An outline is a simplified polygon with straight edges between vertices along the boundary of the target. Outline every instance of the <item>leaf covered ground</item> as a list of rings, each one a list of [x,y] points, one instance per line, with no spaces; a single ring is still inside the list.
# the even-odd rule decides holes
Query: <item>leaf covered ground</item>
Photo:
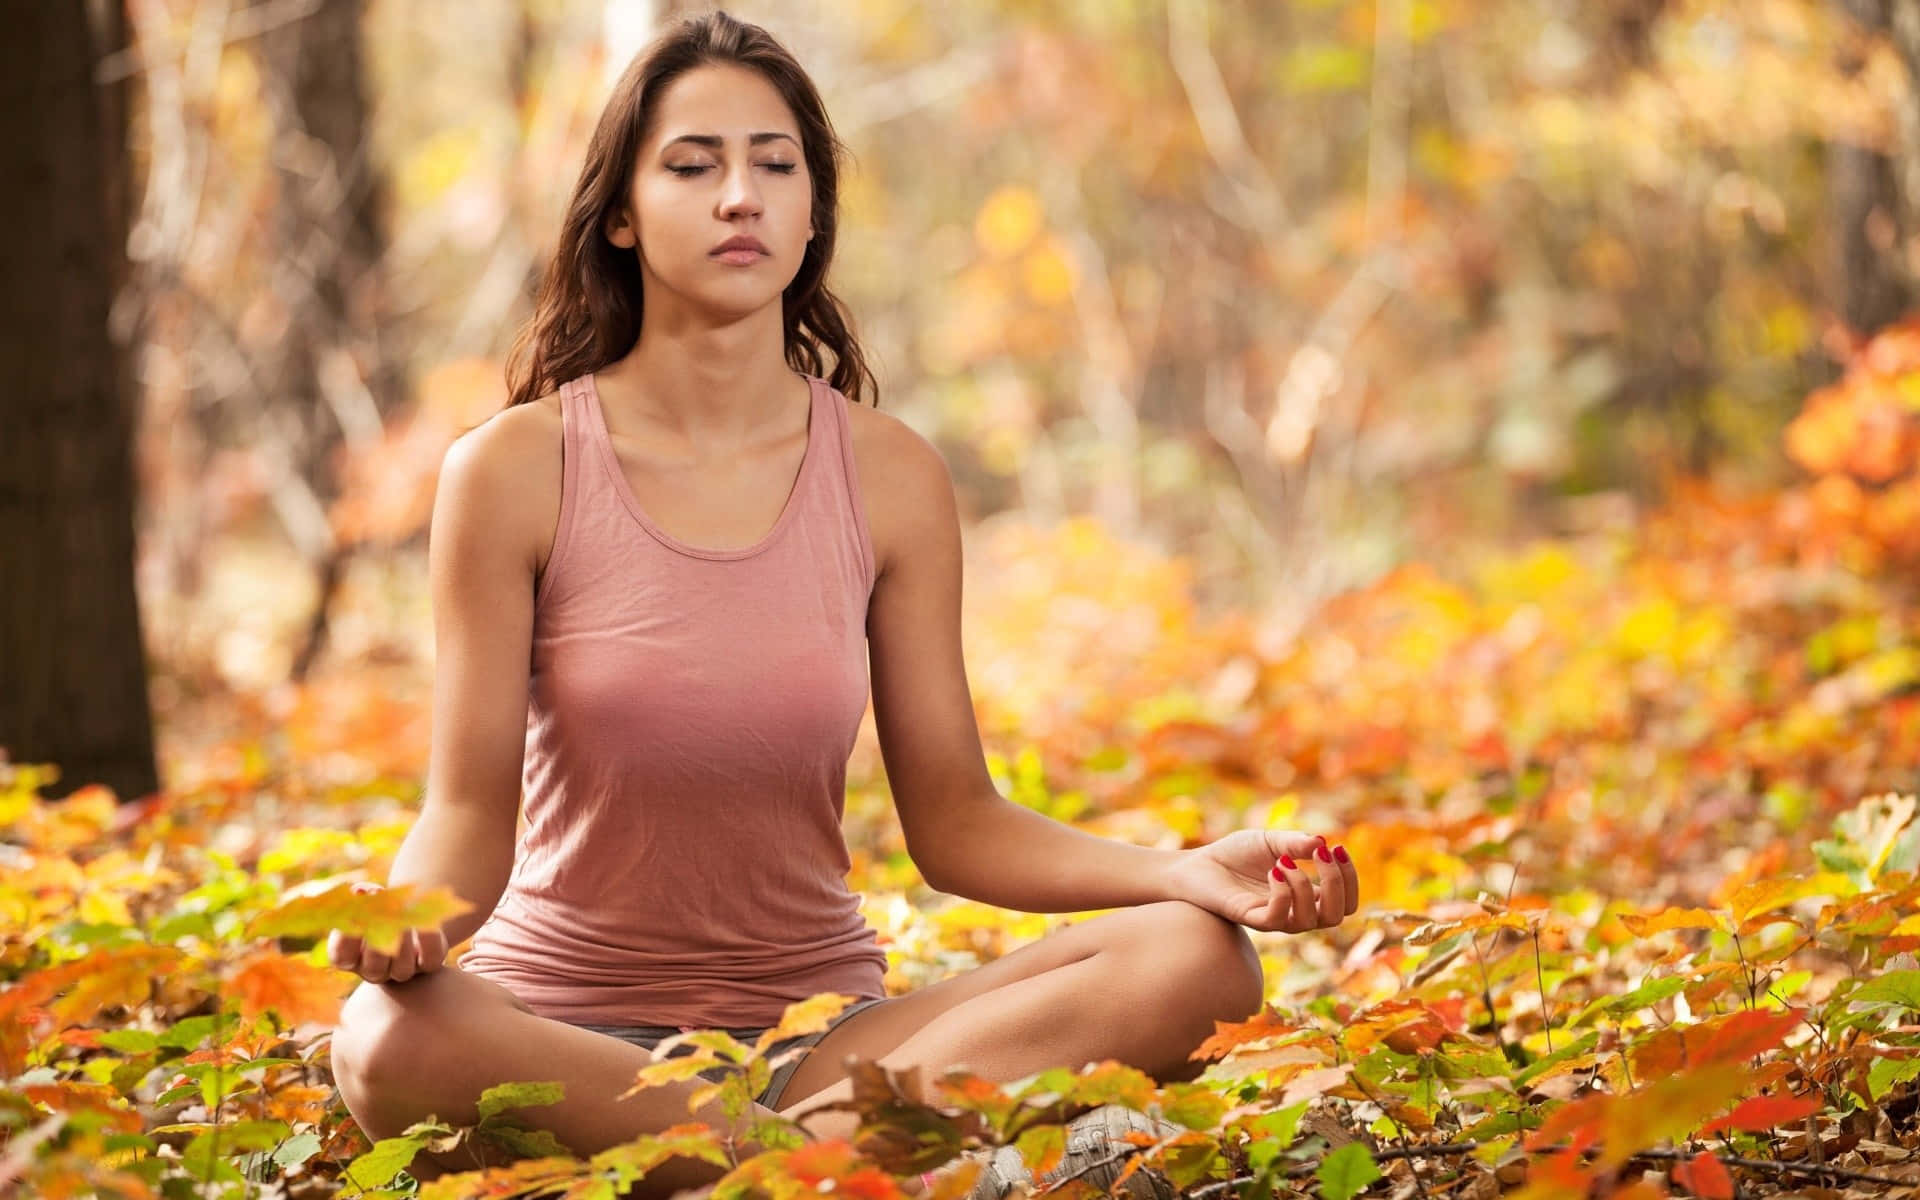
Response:
[[[1257,934],[1270,988],[1266,1011],[1207,1040],[1197,1082],[1163,1085],[1115,1061],[998,1083],[951,1072],[930,1107],[876,1066],[862,1069],[855,1101],[868,1120],[853,1144],[770,1127],[766,1153],[738,1163],[696,1122],[582,1160],[553,1152],[529,1116],[555,1098],[536,1081],[489,1095],[477,1127],[430,1126],[372,1145],[347,1115],[327,1069],[328,1037],[352,978],[323,964],[326,931],[355,928],[374,940],[447,911],[445,896],[347,891],[353,880],[382,880],[417,805],[425,745],[426,677],[418,662],[368,662],[295,689],[207,700],[209,736],[176,738],[168,793],[135,807],[88,787],[55,804],[34,798],[45,768],[6,767],[0,791],[0,1189],[45,1196],[616,1196],[672,1154],[730,1166],[714,1196],[900,1195],[899,1183],[971,1144],[1013,1140],[1040,1167],[1059,1154],[1059,1101],[1156,1107],[1183,1132],[1140,1150],[1192,1196],[1920,1195],[1920,821],[1919,487],[1914,472],[1920,336],[1909,328],[1864,347],[1842,382],[1811,397],[1787,444],[1811,478],[1774,494],[1735,497],[1683,481],[1664,508],[1633,526],[1531,545],[1474,562],[1413,564],[1331,603],[1286,637],[1250,618],[1200,619],[1182,565],[1115,542],[1089,523],[981,535],[968,664],[998,783],[1016,801],[1118,839],[1179,848],[1261,824],[1337,834],[1359,866],[1363,906],[1338,929],[1304,937]],[[975,966],[1083,915],[1011,914],[929,891],[905,856],[869,726],[853,760],[846,827],[867,915],[887,948],[895,994]],[[655,1076],[732,1063],[714,1095],[742,1102],[768,1070],[762,1050],[710,1033]],[[523,1153],[519,1165],[416,1182],[404,1170],[417,1152],[482,1140]],[[839,1002],[824,996],[791,1009],[785,1033],[825,1020]]]

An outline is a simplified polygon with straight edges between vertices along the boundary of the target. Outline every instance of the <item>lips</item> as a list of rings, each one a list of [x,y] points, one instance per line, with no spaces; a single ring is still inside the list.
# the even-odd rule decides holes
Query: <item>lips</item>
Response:
[[[713,255],[719,255],[734,251],[747,250],[766,256],[769,252],[763,243],[751,236],[736,236],[714,247],[709,253]]]

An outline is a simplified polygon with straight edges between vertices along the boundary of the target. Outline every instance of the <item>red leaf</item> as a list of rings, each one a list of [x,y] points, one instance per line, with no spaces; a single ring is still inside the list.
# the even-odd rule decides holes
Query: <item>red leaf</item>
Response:
[[[1703,1151],[1692,1159],[1676,1166],[1672,1173],[1674,1181],[1705,1200],[1734,1200],[1733,1181],[1725,1168],[1712,1153]]]
[[[1748,1098],[1729,1113],[1705,1125],[1700,1131],[1700,1136],[1710,1136],[1722,1130],[1762,1132],[1776,1126],[1796,1121],[1822,1108],[1822,1101],[1809,1097],[1764,1095]]]

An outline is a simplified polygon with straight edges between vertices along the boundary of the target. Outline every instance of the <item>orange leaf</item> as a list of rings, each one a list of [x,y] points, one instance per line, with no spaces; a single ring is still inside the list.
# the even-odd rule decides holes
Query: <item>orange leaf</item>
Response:
[[[228,987],[236,997],[239,1012],[249,1020],[272,1008],[288,1028],[307,1022],[337,1023],[343,998],[341,974],[272,950],[261,950],[245,958],[227,979]]]
[[[1681,1163],[1674,1168],[1672,1175],[1675,1182],[1705,1200],[1734,1200],[1733,1180],[1714,1154],[1704,1151],[1692,1159]]]
[[[855,1167],[856,1153],[851,1143],[844,1139],[828,1139],[804,1145],[789,1152],[784,1161],[785,1169],[796,1179],[815,1189],[822,1181],[840,1179]]]
[[[1577,1154],[1598,1140],[1614,1096],[1600,1093],[1565,1103],[1548,1115],[1539,1128],[1526,1137],[1525,1149],[1536,1150],[1563,1141],[1568,1142],[1568,1153]]]
[[[1266,1008],[1247,1021],[1213,1021],[1213,1032],[1199,1048],[1186,1057],[1195,1062],[1231,1054],[1236,1047],[1271,1037],[1282,1037],[1288,1033],[1298,1033],[1304,1026],[1281,1020],[1281,1015],[1272,1008]]]
[[[47,1007],[57,1029],[85,1023],[94,1019],[102,1009],[114,1006],[130,1006],[146,999],[157,979],[166,975],[179,964],[184,955],[171,946],[129,945],[96,950],[70,966],[80,968],[72,982],[71,990],[49,1001]]]
[[[1782,1045],[1788,1033],[1803,1022],[1803,1013],[1797,1009],[1778,1011],[1756,1009],[1737,1012],[1725,1017],[1701,1023],[1710,1032],[1696,1064],[1706,1062],[1740,1062]]]
[[[1238,1047],[1251,1042],[1296,1032],[1305,1027],[1284,1021],[1269,1007],[1247,1021],[1235,1023],[1215,1021],[1215,1030],[1188,1058],[1197,1061],[1222,1057]]]
[[[1796,1121],[1822,1108],[1822,1101],[1810,1097],[1761,1095],[1746,1099],[1729,1113],[1702,1127],[1701,1136],[1713,1135],[1722,1130],[1736,1130],[1750,1132],[1762,1132],[1776,1126]]]
[[[1633,1154],[1664,1140],[1679,1140],[1746,1090],[1749,1073],[1740,1063],[1714,1062],[1677,1075],[1666,1077],[1623,1097],[1607,1111],[1601,1164],[1611,1166],[1622,1166]]]
[[[1621,921],[1634,935],[1642,937],[1677,928],[1694,928],[1718,930],[1723,927],[1720,918],[1714,914],[1698,908],[1668,908],[1652,914],[1642,914],[1624,913],[1619,916]]]

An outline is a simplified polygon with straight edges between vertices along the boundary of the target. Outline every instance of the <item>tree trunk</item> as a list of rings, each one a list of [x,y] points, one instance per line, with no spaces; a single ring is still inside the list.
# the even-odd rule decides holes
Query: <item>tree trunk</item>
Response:
[[[1838,307],[1848,326],[1864,336],[1899,318],[1909,303],[1911,286],[1899,248],[1903,243],[1906,212],[1901,200],[1898,169],[1894,158],[1873,148],[1836,141],[1829,144],[1829,183],[1834,207],[1835,261],[1839,284]],[[1909,6],[1913,0],[1841,0],[1841,8],[1864,27],[1882,34],[1894,34],[1894,8]],[[1844,70],[1857,70],[1863,64],[1843,60]],[[1911,27],[1911,13],[1897,23]]]
[[[289,448],[291,459],[323,504],[338,495],[333,459],[343,442],[368,444],[378,439],[385,415],[397,406],[405,387],[380,271],[388,240],[385,229],[386,184],[374,158],[361,40],[364,0],[323,0],[311,14],[268,31],[259,42],[274,133],[277,192],[272,223],[276,289],[290,315],[289,333],[261,373],[273,393],[260,402],[286,412],[299,443]],[[329,609],[353,547],[339,544],[325,529],[315,529],[295,538],[316,572],[318,597],[291,671],[296,679],[304,676],[326,644]]]
[[[0,292],[5,305],[0,372],[8,382],[0,406],[8,451],[0,492],[0,741],[14,762],[57,764],[64,791],[94,781],[111,787],[125,803],[158,790],[145,661],[134,582],[134,391],[128,351],[111,332],[110,312],[127,273],[126,244],[130,215],[124,83],[96,84],[95,63],[125,45],[126,23],[120,0],[13,5],[16,27],[0,40],[0,77],[9,81],[0,110],[0,230]]]

